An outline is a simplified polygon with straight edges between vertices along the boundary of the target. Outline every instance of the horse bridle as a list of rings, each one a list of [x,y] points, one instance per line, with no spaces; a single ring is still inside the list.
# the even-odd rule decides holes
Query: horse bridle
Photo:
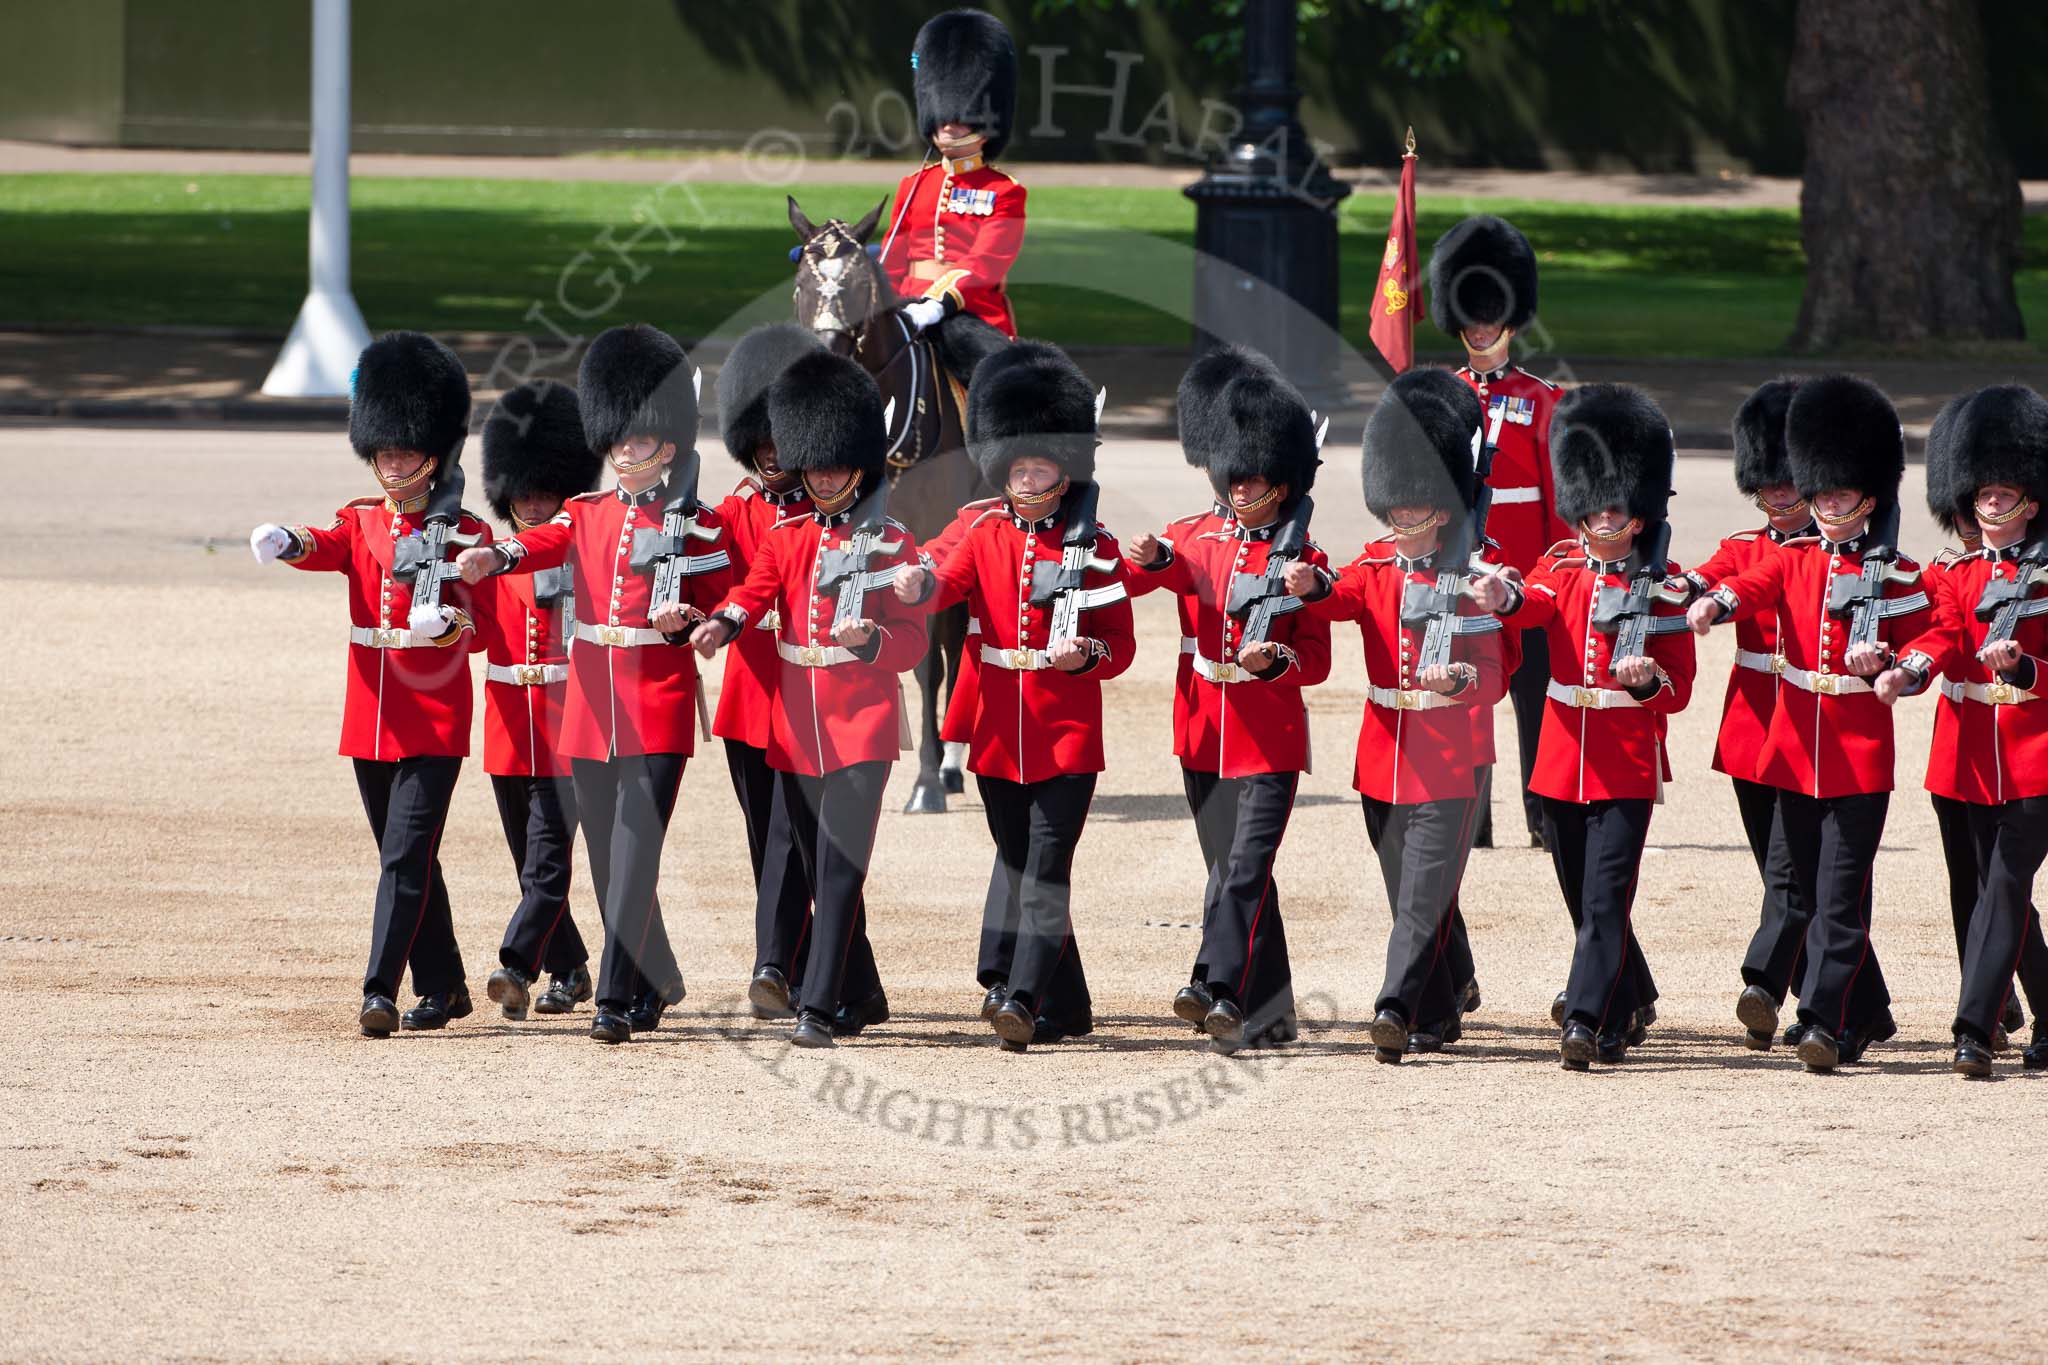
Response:
[[[815,333],[840,332],[853,337],[857,332],[847,321],[838,301],[844,287],[841,278],[848,263],[865,257],[865,249],[841,219],[828,221],[804,246],[800,256],[799,279],[793,291],[793,299],[800,306],[802,301],[803,277],[807,274],[820,300],[812,318],[800,320]],[[866,278],[868,296],[864,319],[873,315],[879,303],[879,293],[874,272],[870,265]]]
[[[866,250],[841,219],[828,220],[804,246],[799,258],[799,279],[792,298],[801,307],[804,274],[808,275],[821,300],[818,307],[804,325],[815,333],[840,332],[852,339],[857,354],[860,346],[860,332],[849,324],[838,302],[844,287],[840,280],[848,261],[863,257]],[[913,401],[904,405],[902,426],[892,437],[886,453],[887,464],[897,473],[922,461],[924,454],[916,396],[922,388],[924,361],[919,340],[910,334],[900,318],[893,318],[909,343],[898,354],[909,353],[911,376],[907,390]],[[868,298],[863,320],[874,319],[881,301],[874,265],[870,264],[866,276]],[[907,457],[901,448],[914,431],[919,435]]]

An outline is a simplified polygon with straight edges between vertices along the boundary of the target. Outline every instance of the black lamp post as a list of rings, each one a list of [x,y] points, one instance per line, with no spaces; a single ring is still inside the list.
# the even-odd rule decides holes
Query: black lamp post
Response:
[[[1296,84],[1296,7],[1292,0],[1248,0],[1245,16],[1246,83],[1235,95],[1244,123],[1201,180],[1183,190],[1197,205],[1197,259],[1194,287],[1195,350],[1197,355],[1222,340],[1262,349],[1296,383],[1309,390],[1329,391],[1337,384],[1339,278],[1336,205],[1351,189],[1331,176],[1315,152],[1295,112],[1302,94]]]

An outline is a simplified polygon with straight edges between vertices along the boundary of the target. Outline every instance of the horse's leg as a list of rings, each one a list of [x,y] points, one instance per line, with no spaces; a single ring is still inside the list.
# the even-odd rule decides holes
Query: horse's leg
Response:
[[[938,737],[939,713],[938,701],[943,680],[944,662],[941,639],[935,634],[928,636],[926,652],[913,669],[921,696],[921,730],[919,746],[919,774],[904,809],[906,814],[945,813],[947,806],[945,789],[939,772],[942,747]]]
[[[941,713],[950,706],[961,675],[967,612],[964,604],[958,604],[933,621],[940,641],[945,669],[945,695]],[[961,794],[964,790],[964,769],[965,745],[957,742],[943,744],[943,756],[940,766],[940,781],[948,794]]]

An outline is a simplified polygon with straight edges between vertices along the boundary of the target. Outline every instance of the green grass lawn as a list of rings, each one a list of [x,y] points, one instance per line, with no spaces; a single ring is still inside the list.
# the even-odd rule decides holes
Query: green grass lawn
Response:
[[[689,338],[732,329],[737,321],[787,314],[792,239],[780,189],[729,182],[661,188],[628,184],[358,179],[353,186],[354,293],[373,328],[584,333],[642,318]],[[305,290],[307,181],[294,176],[24,175],[0,179],[0,325],[188,324],[282,331]],[[1751,357],[1779,351],[1798,311],[1802,265],[1796,215],[1789,211],[1587,206],[1520,200],[1432,202],[1423,185],[1419,231],[1424,247],[1463,213],[1480,209],[1511,216],[1539,247],[1544,267],[1541,314],[1552,351],[1585,356]],[[1194,207],[1174,190],[1052,187],[1032,191],[1030,235],[1012,283],[1023,330],[1072,344],[1185,344]],[[1344,334],[1361,346],[1392,199],[1381,195],[1352,197],[1341,212]],[[2036,338],[2048,335],[2048,216],[2029,217],[2020,297]],[[859,216],[879,197],[875,186],[812,186],[799,192],[812,218]],[[606,244],[626,242],[643,233],[624,262]],[[1441,347],[1425,320],[1417,330],[1425,349]],[[2048,354],[2037,338],[2014,354]]]

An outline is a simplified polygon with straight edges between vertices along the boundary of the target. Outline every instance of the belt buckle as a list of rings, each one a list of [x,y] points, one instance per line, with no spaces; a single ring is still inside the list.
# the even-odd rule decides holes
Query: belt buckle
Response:
[[[1406,711],[1423,709],[1422,693],[1415,689],[1402,689],[1396,692],[1396,709]]]
[[[1215,680],[1220,683],[1228,683],[1238,681],[1241,673],[1239,666],[1233,662],[1222,662],[1214,665]]]
[[[1839,695],[1839,680],[1838,675],[1823,673],[1816,673],[1811,679],[1813,686],[1812,690],[1817,694],[1832,696]]]
[[[1786,658],[1781,654],[1775,654],[1770,658],[1769,671],[1773,676],[1781,676],[1785,673],[1787,666]]]
[[[545,665],[519,665],[516,670],[519,683],[523,686],[533,686],[542,685],[545,680]]]
[[[805,667],[816,668],[824,665],[824,652],[821,647],[814,645],[806,645],[800,647],[798,651],[800,664]]]
[[[1987,702],[1994,706],[2015,704],[2017,690],[2014,684],[1998,681],[1987,685],[1985,691]]]
[[[599,644],[610,647],[623,647],[626,643],[626,628],[621,626],[603,625],[595,628]]]
[[[1014,671],[1030,671],[1032,664],[1032,651],[1027,648],[1011,648],[1007,653],[1010,666]]]
[[[398,628],[372,628],[371,633],[371,647],[382,649],[399,648],[402,631]]]
[[[1591,689],[1584,687],[1573,687],[1572,705],[1579,709],[1597,709],[1599,702],[1597,694]]]

